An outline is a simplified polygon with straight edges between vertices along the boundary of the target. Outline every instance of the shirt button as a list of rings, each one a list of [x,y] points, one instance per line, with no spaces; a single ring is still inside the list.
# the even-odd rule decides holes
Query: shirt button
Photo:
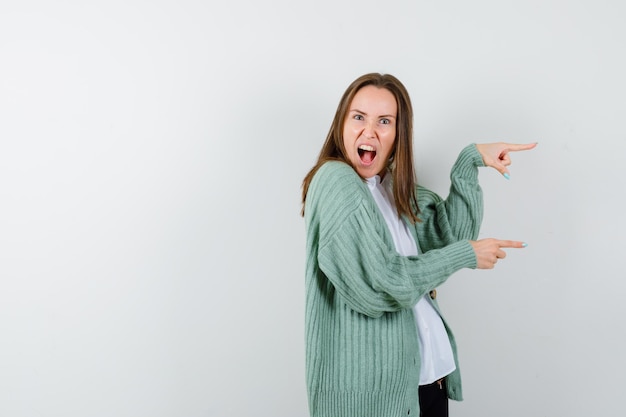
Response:
[[[435,300],[437,296],[437,291],[435,290],[431,290],[430,293],[430,298],[433,300]]]

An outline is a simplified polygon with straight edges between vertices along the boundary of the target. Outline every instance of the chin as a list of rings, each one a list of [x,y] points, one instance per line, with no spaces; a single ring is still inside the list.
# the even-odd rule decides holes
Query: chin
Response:
[[[365,178],[370,178],[374,176],[379,174],[382,170],[375,167],[358,167],[356,170],[359,175]]]

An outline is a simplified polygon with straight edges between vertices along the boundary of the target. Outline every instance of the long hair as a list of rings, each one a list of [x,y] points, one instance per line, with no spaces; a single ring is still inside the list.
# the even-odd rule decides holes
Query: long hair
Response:
[[[413,223],[420,221],[418,217],[419,212],[415,187],[416,181],[413,160],[412,140],[413,132],[413,111],[409,95],[403,84],[396,78],[390,74],[368,73],[354,80],[344,93],[338,106],[328,134],[320,152],[317,162],[305,177],[302,186],[302,215],[304,215],[304,210],[308,189],[313,178],[318,169],[327,161],[334,160],[344,162],[355,168],[347,157],[343,139],[343,128],[350,104],[358,91],[362,88],[371,85],[389,90],[397,101],[397,123],[395,144],[389,158],[388,167],[391,171],[393,179],[393,193],[399,217],[404,215]]]

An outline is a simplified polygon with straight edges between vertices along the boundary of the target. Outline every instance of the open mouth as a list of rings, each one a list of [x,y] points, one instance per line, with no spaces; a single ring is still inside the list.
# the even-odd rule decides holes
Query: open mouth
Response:
[[[367,145],[360,145],[358,148],[358,153],[360,158],[362,162],[363,163],[367,165],[372,163],[376,155],[376,151],[375,151],[374,147]]]

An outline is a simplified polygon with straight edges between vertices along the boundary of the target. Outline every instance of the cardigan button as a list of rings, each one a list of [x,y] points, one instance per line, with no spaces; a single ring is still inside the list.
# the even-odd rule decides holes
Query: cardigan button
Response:
[[[433,290],[431,290],[429,294],[431,299],[434,300],[435,300],[437,296],[437,292],[434,288]]]

